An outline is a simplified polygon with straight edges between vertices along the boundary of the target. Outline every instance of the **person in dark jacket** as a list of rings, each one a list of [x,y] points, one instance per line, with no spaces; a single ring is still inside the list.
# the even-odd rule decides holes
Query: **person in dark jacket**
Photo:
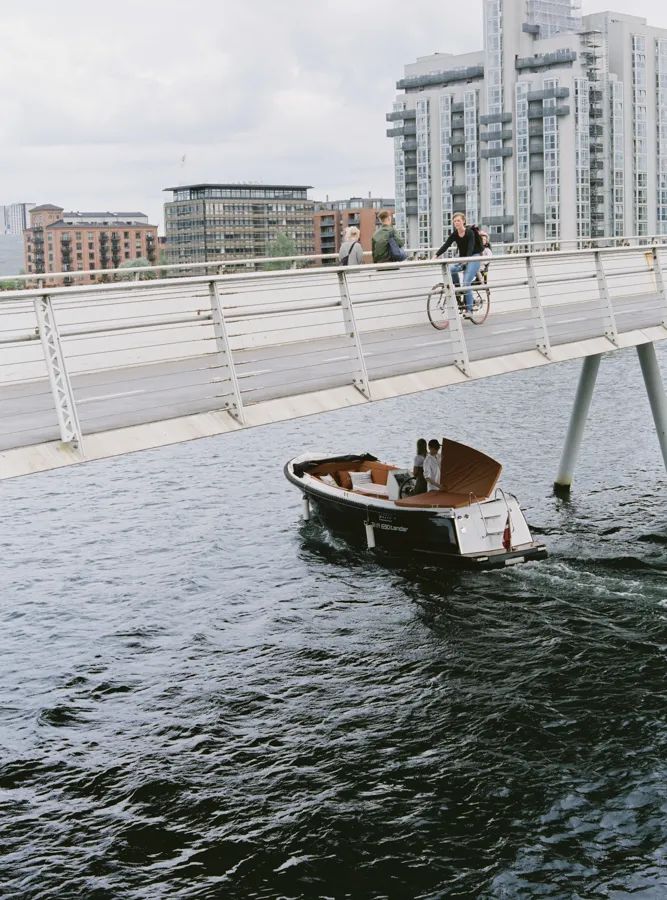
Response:
[[[434,258],[438,258],[449,249],[452,244],[456,243],[459,257],[477,257],[482,255],[475,247],[475,235],[474,230],[466,225],[466,219],[464,213],[456,212],[452,219],[453,229],[445,242],[436,253]],[[465,264],[454,264],[449,267],[455,287],[460,287],[460,280],[459,273],[463,272],[463,285],[469,288],[479,272],[481,262],[472,260]],[[472,313],[474,300],[472,291],[468,289],[465,293],[465,300],[466,310],[468,314]]]
[[[392,214],[391,210],[383,210],[378,214],[379,226],[372,237],[372,255],[373,263],[391,262],[392,258],[389,247],[389,242],[390,236],[394,238],[399,247],[403,247],[404,243],[403,239],[395,229],[392,223]]]

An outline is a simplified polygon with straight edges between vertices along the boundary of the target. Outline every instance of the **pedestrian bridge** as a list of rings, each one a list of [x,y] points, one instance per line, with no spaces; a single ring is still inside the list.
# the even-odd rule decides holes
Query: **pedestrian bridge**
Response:
[[[280,271],[221,274],[55,288],[45,286],[0,295],[0,479],[389,398],[420,391],[640,345],[667,339],[667,300],[662,272],[667,247],[656,245],[506,255],[493,258],[490,269],[491,311],[483,326],[460,320],[451,287],[450,260],[342,268],[326,266]],[[449,285],[448,329],[436,332],[429,324],[425,307],[430,290],[438,281]]]

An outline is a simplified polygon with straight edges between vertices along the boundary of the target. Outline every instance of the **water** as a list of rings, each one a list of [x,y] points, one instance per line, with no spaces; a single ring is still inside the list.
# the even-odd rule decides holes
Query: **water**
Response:
[[[550,492],[580,366],[567,364],[2,484],[0,604],[0,896],[34,898],[568,897],[657,898],[667,895],[667,728],[665,713],[667,662],[667,482],[634,352],[604,359],[572,501],[557,500]],[[473,444],[505,461],[504,484],[517,492],[532,525],[552,551],[548,561],[495,572],[447,573],[405,565],[385,566],[300,519],[300,495],[282,478],[282,462],[306,448],[367,451],[404,464],[411,460],[413,438],[445,435]]]

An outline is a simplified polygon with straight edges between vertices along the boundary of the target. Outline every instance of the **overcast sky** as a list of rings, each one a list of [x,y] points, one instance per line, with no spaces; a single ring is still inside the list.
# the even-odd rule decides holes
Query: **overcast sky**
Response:
[[[482,0],[363,0],[357,3],[305,0],[121,0],[103,4],[88,0],[0,0],[0,97],[0,204],[20,201],[53,202],[70,209],[140,209],[161,225],[164,186],[201,181],[254,181],[311,184],[316,199],[368,194],[393,196],[392,142],[385,137],[386,120],[404,64],[435,51],[462,52],[482,48]],[[645,16],[652,25],[667,27],[667,6],[660,0],[624,0],[614,3],[584,0],[583,13],[610,8]]]

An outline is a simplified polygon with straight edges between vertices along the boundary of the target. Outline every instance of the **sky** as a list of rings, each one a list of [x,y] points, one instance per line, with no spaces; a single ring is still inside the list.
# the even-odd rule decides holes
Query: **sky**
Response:
[[[121,0],[100,4],[86,0],[0,0],[0,204],[19,202],[54,203],[71,210],[142,210],[161,227],[165,187],[202,181],[312,184],[311,198],[341,199],[356,195],[393,196],[393,144],[385,135],[385,113],[390,110],[404,65],[436,51],[458,53],[482,48],[482,0],[362,0],[356,4],[317,0]],[[660,0],[583,0],[583,13],[612,9],[646,17],[651,25],[667,28],[667,6]]]

